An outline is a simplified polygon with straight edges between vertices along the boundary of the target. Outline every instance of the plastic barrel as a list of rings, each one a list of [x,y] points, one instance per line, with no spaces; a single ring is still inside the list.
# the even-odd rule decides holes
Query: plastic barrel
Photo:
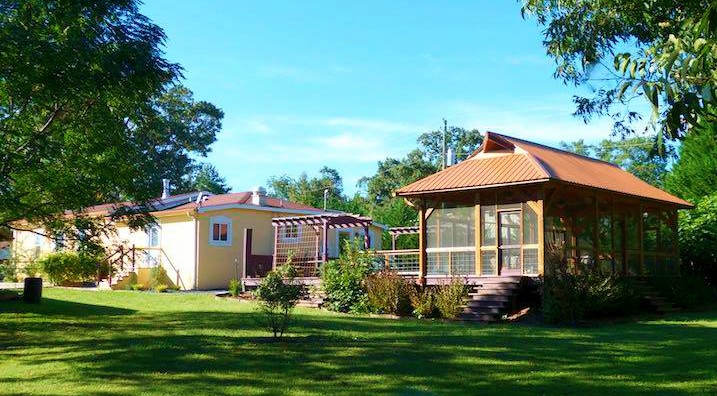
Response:
[[[24,279],[24,285],[23,300],[28,303],[38,303],[41,301],[42,293],[42,278],[36,277],[29,277]]]

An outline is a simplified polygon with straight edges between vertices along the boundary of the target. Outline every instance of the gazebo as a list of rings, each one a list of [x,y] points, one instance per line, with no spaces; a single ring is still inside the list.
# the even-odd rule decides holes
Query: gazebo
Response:
[[[396,194],[418,210],[419,217],[418,277],[424,282],[457,275],[466,279],[492,277],[541,276],[546,274],[546,262],[556,256],[575,265],[595,266],[605,271],[634,276],[667,276],[679,274],[679,253],[677,241],[677,210],[692,208],[690,203],[648,184],[613,164],[508,136],[487,132],[482,146],[464,161],[399,189]]]

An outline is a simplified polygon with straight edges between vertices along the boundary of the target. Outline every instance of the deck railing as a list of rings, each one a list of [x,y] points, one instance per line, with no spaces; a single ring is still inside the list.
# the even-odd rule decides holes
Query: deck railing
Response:
[[[381,263],[383,268],[395,271],[401,274],[410,275],[419,275],[419,249],[405,249],[403,250],[380,250],[375,252],[375,256]]]

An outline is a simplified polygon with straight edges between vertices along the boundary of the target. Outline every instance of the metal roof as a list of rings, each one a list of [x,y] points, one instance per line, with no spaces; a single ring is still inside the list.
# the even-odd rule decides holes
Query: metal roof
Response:
[[[410,196],[436,192],[468,190],[516,184],[537,183],[554,180],[672,204],[687,208],[693,207],[690,203],[651,185],[613,164],[527,141],[487,131],[483,144],[467,160],[401,188],[395,193],[399,196]]]

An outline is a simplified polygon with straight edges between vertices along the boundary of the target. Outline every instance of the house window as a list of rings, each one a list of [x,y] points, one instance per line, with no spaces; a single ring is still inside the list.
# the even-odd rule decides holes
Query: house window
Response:
[[[158,225],[153,225],[147,229],[148,243],[148,247],[159,247],[160,245],[160,229]]]
[[[38,257],[41,253],[42,243],[42,236],[38,234],[35,234],[34,237],[34,257]]]
[[[232,220],[225,216],[217,216],[210,219],[210,235],[209,244],[217,246],[231,246],[232,240]]]
[[[298,239],[299,235],[299,226],[297,225],[286,225],[285,227],[284,225],[283,239],[286,240],[293,240]]]

